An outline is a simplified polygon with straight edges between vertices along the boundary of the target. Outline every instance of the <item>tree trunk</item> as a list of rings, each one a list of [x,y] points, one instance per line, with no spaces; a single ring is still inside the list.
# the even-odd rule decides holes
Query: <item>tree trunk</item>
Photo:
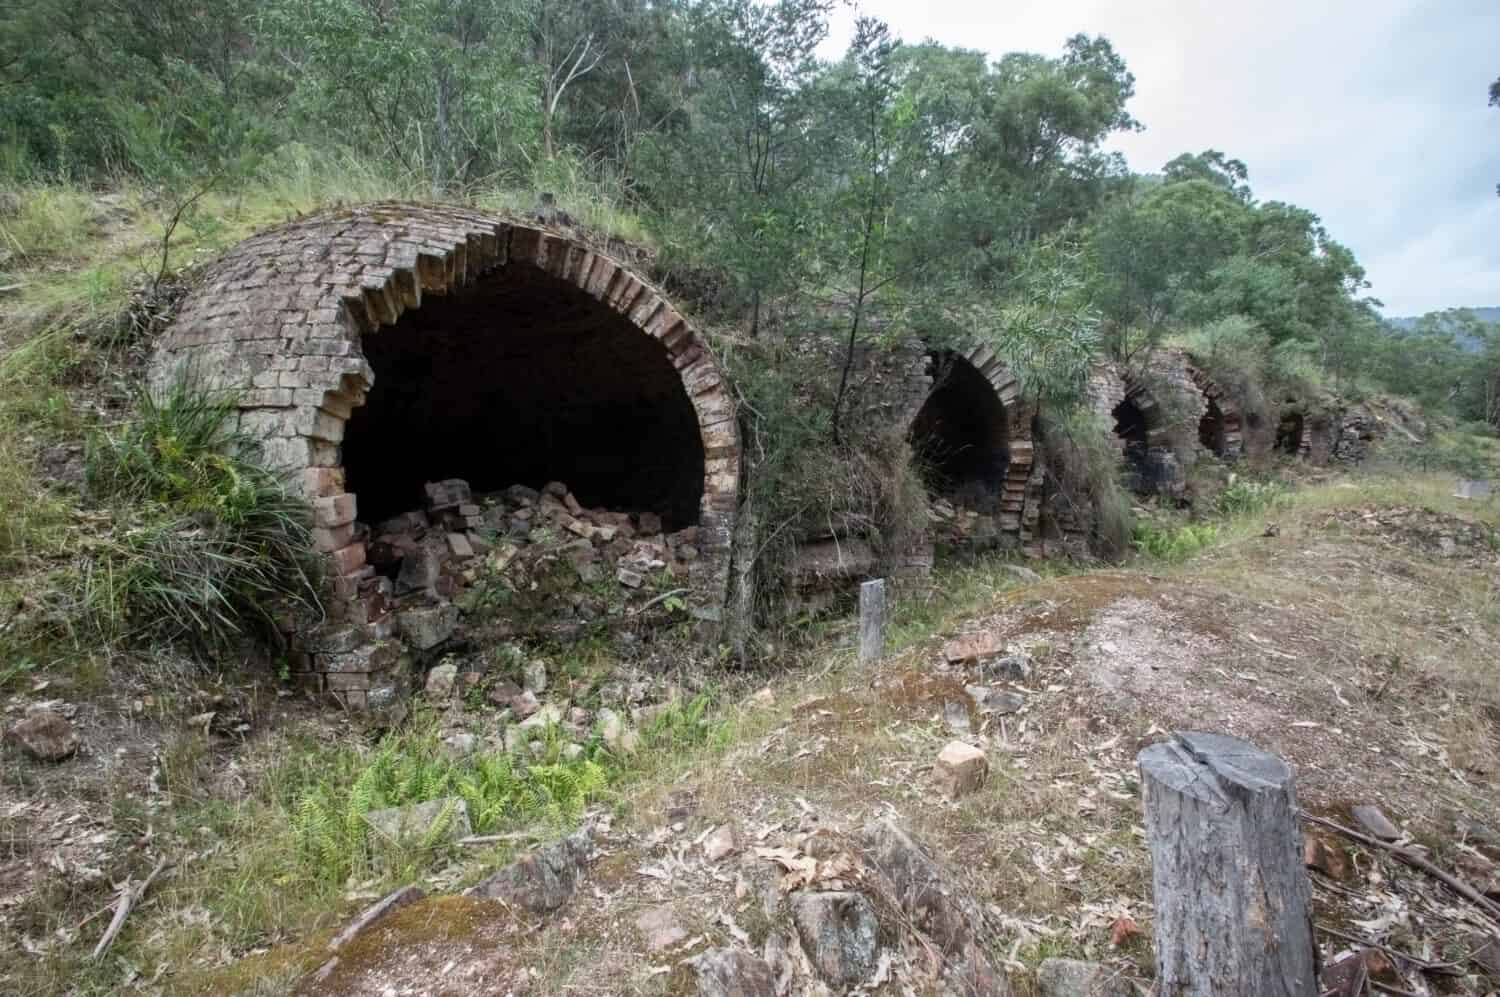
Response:
[[[1178,732],[1171,741],[1147,747],[1139,756],[1147,835],[1152,857],[1158,985],[1160,997],[1315,997],[1317,965],[1310,910],[1311,892],[1301,855],[1292,771],[1282,760],[1236,738],[1214,734]]]

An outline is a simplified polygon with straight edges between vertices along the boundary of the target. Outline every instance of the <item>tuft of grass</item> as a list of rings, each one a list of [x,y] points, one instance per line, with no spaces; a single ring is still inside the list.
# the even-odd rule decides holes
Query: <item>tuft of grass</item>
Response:
[[[248,633],[274,634],[274,614],[280,609],[318,606],[308,509],[276,476],[258,463],[254,443],[233,429],[234,396],[208,391],[183,378],[160,391],[145,390],[138,395],[136,417],[118,431],[95,433],[87,453],[87,484],[91,496],[111,507],[118,525],[99,552],[73,579],[77,608],[97,636],[190,641],[203,648],[222,649]]]
[[[1227,517],[1252,516],[1286,504],[1288,497],[1287,488],[1279,482],[1271,481],[1259,482],[1237,477],[1217,495],[1215,502],[1216,512]]]
[[[1214,524],[1185,524],[1178,526],[1162,526],[1143,522],[1136,525],[1132,542],[1138,551],[1149,557],[1170,562],[1183,561],[1213,544],[1219,537],[1219,527]]]
[[[17,191],[19,211],[10,217],[0,216],[0,247],[26,266],[47,258],[73,254],[88,241],[97,223],[96,199],[86,189],[61,185],[29,185]]]

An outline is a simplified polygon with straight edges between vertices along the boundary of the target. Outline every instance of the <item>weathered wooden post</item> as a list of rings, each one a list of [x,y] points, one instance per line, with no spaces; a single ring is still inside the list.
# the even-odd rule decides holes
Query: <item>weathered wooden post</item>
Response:
[[[860,588],[859,611],[859,660],[862,664],[881,660],[884,656],[885,594],[885,579],[876,579],[863,582]]]
[[[1139,753],[1146,831],[1152,858],[1158,993],[1164,997],[1315,997],[1317,968],[1310,907],[1311,890],[1301,856],[1293,775],[1286,762],[1240,739],[1223,735],[1177,732],[1172,741],[1153,745]]]

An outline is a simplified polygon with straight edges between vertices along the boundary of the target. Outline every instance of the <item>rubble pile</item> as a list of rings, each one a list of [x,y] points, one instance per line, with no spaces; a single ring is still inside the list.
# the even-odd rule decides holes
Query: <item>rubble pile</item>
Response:
[[[425,484],[425,507],[387,519],[371,528],[367,560],[386,581],[382,591],[401,620],[402,637],[422,651],[443,642],[457,622],[456,607],[500,634],[534,631],[552,625],[595,621],[643,604],[686,584],[691,565],[699,557],[696,526],[665,534],[660,516],[650,511],[626,512],[583,507],[564,483],[552,481],[539,491],[519,484],[491,494],[473,495],[467,481],[452,479]]]
[[[997,517],[955,502],[947,498],[936,498],[931,501],[928,508],[928,515],[933,541],[938,544],[969,547],[986,547],[998,545],[1002,539]]]

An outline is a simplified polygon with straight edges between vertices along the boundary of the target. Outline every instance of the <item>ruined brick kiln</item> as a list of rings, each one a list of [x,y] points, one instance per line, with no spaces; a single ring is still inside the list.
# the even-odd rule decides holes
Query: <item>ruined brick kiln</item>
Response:
[[[153,360],[154,384],[185,376],[238,394],[239,426],[314,504],[316,544],[330,570],[328,618],[297,625],[294,667],[303,681],[357,707],[395,695],[402,682],[402,652],[428,653],[453,637],[465,610],[479,604],[513,607],[558,627],[634,610],[670,595],[711,625],[723,608],[739,475],[739,450],[732,402],[709,349],[690,323],[625,263],[569,234],[453,208],[388,202],[313,216],[255,236],[218,261],[186,301]],[[503,632],[523,624],[501,614],[490,621]]]

